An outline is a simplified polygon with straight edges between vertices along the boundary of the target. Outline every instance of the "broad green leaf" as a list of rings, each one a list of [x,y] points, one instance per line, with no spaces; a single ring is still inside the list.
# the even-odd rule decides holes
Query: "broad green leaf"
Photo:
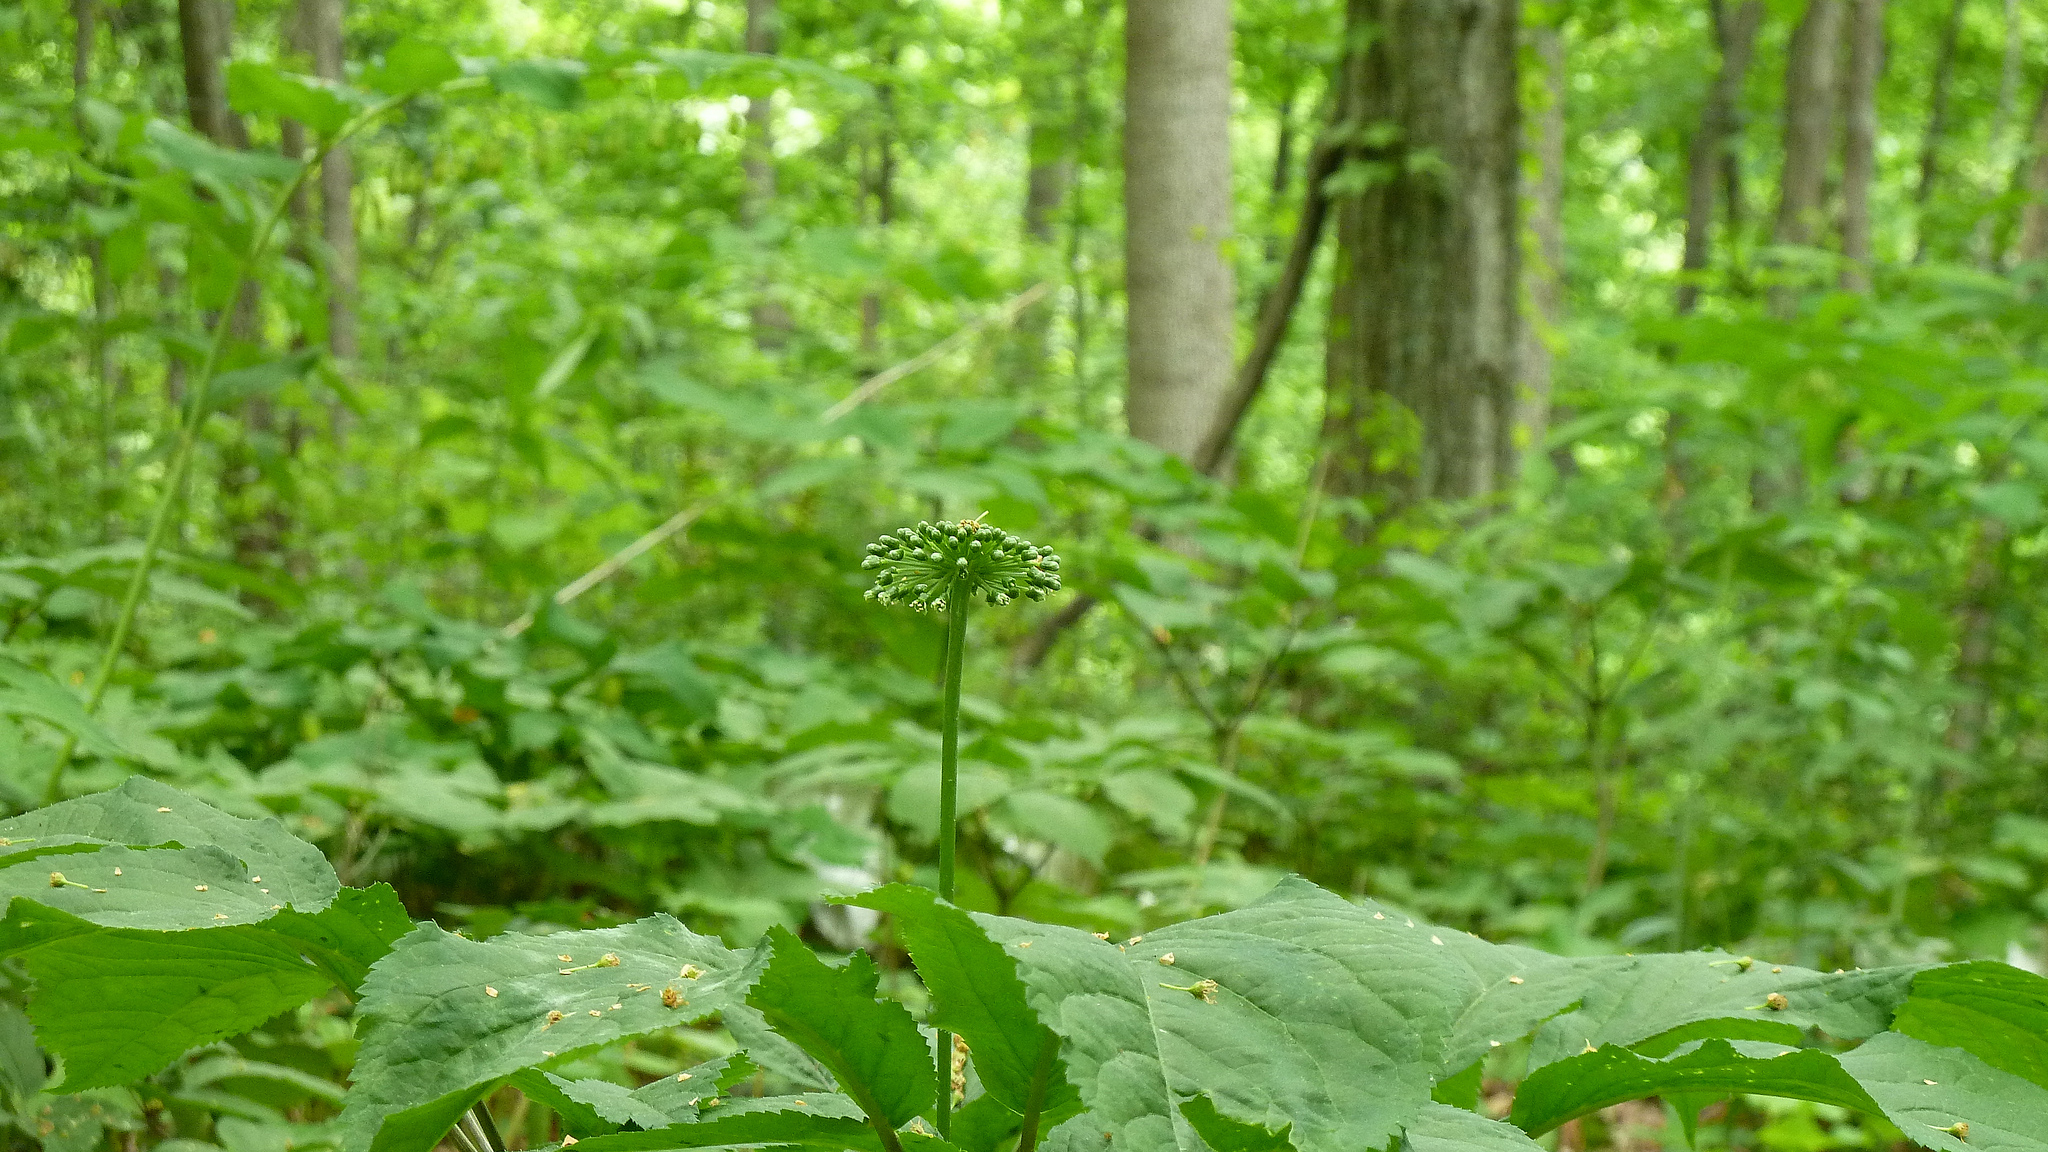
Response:
[[[547,1081],[544,1102],[554,1107],[567,1102],[603,1125],[602,1133],[630,1124],[646,1130],[699,1119],[699,1103],[708,1100],[717,1106],[724,1091],[754,1075],[755,1065],[743,1054],[735,1054],[689,1068],[673,1076],[664,1076],[635,1090],[604,1080],[568,1080],[550,1073],[529,1070],[513,1080],[525,1091],[536,1076]]]
[[[1112,831],[1101,815],[1087,805],[1070,797],[1040,790],[1029,789],[1012,792],[1004,798],[997,813],[1003,822],[1027,838],[1052,844],[1098,867],[1111,846]]]
[[[446,47],[406,36],[386,50],[380,64],[366,70],[362,81],[376,90],[391,95],[413,95],[459,77],[463,74],[460,64]]]
[[[667,1149],[775,1145],[835,1152],[851,1149],[861,1152],[884,1152],[883,1145],[857,1105],[843,1095],[829,1094],[725,1099],[716,1108],[701,1110],[701,1119],[651,1130],[600,1136],[577,1144],[585,1152],[656,1152]],[[906,1138],[905,1149],[917,1146]]]
[[[582,99],[584,67],[575,61],[535,59],[502,63],[489,70],[489,79],[498,92],[522,96],[549,110],[561,111],[574,107]]]
[[[353,96],[330,82],[286,72],[268,64],[247,60],[236,60],[227,66],[227,93],[230,104],[239,112],[277,115],[297,121],[322,137],[329,136],[345,125],[356,109]]]
[[[1218,1152],[1291,1152],[1288,1127],[1275,1131],[1233,1119],[1220,1113],[1208,1095],[1199,1095],[1183,1103],[1180,1108],[1181,1113],[1208,1147]]]
[[[1250,907],[1161,930],[1120,946],[1071,929],[993,917],[976,917],[1018,962],[1031,1006],[1065,1041],[1069,1074],[1091,1111],[1059,1129],[1067,1144],[1107,1131],[1118,1148],[1194,1150],[1203,1144],[1178,1104],[1205,1093],[1221,1116],[1271,1131],[1288,1129],[1301,1152],[1383,1147],[1428,1104],[1433,1081],[1472,1063],[1444,1066],[1466,1010],[1493,992],[1503,999],[1487,1010],[1488,1020],[1534,1022],[1557,1010],[1558,992],[1506,981],[1530,955],[1408,920],[1374,905],[1355,905],[1302,880],[1290,880]],[[1512,999],[1527,994],[1532,1005],[1518,1016]]]
[[[0,713],[29,717],[45,722],[76,738],[83,750],[104,756],[119,757],[127,754],[108,732],[89,715],[77,697],[36,670],[5,655],[0,655]]]
[[[0,822],[0,863],[24,856],[40,858],[55,846],[65,853],[62,860],[0,868],[0,897],[22,895],[103,926],[161,929],[204,927],[261,920],[284,908],[313,913],[329,905],[340,889],[333,870],[317,849],[293,836],[274,818],[251,819],[234,816],[139,775],[111,791],[80,797]],[[87,887],[52,884],[52,869]]]
[[[1169,773],[1152,769],[1138,769],[1119,773],[1105,779],[1102,785],[1104,794],[1124,812],[1147,823],[1162,836],[1179,837],[1186,835],[1188,821],[1195,809],[1196,801],[1192,791]]]
[[[230,186],[251,180],[292,180],[300,170],[300,163],[267,151],[224,148],[164,120],[152,120],[145,129],[146,138],[162,161],[196,179]]]
[[[1040,1131],[1046,1131],[1078,1109],[1080,1102],[1058,1055],[1059,1039],[1030,1008],[1014,961],[963,911],[939,901],[929,890],[897,884],[865,893],[846,902],[894,915],[895,928],[933,999],[929,1023],[965,1038],[975,1069],[989,1095],[1020,1116],[1035,1112],[1042,1116]]]
[[[1710,953],[1643,955],[1607,962],[1605,972],[1587,985],[1581,1007],[1548,1023],[1537,1034],[1529,1059],[1532,1068],[1608,1045],[1635,1047],[1655,1038],[1659,1044],[1642,1049],[1652,1055],[1663,1054],[1688,1041],[1712,1036],[1797,1043],[1804,1029],[1816,1028],[1838,1039],[1862,1039],[1886,1028],[1892,1010],[1904,999],[1917,967],[1903,967],[1830,974]]]
[[[1431,1103],[1405,1128],[1403,1136],[1403,1152],[1534,1152],[1539,1146],[1516,1126],[1487,1118],[1469,1110]]]
[[[32,1098],[43,1089],[48,1079],[48,1073],[43,1056],[38,1050],[32,1024],[24,1012],[14,1004],[0,1002],[0,1091],[9,1110],[16,1110],[20,1103]]]
[[[746,999],[776,1031],[806,1051],[832,1072],[841,1090],[857,1102],[868,1116],[895,1129],[934,1104],[937,1077],[930,1044],[919,1032],[911,1015],[898,1003],[874,999],[879,974],[865,953],[855,952],[843,968],[829,967],[795,936],[779,926],[770,930],[765,944],[769,961]]]
[[[345,1146],[353,1152],[426,1152],[467,1108],[507,1076],[622,1039],[701,1021],[738,1002],[754,973],[746,954],[731,951],[711,937],[697,936],[668,916],[655,916],[616,928],[538,936],[508,934],[477,942],[425,925],[401,940],[364,982],[357,1017],[362,1046],[354,1068],[355,1083],[343,1116]]]
[[[2048,1149],[2048,1090],[1993,1067],[1961,1049],[1936,1046],[1893,1031],[1876,1036],[1840,1058],[1840,1063],[1881,1107],[1883,1114],[1915,1143],[1944,1152],[2043,1152]],[[1967,1136],[1954,1126],[1967,1123]]]
[[[1722,1096],[1743,1093],[1807,1100],[1867,1112],[1877,1112],[1877,1105],[1829,1052],[1750,1041],[1711,1039],[1685,1046],[1666,1058],[1645,1057],[1616,1044],[1545,1065],[1529,1075],[1517,1089],[1511,1120],[1532,1135],[1547,1132],[1569,1120],[1620,1102],[1676,1093]]]
[[[1920,973],[1913,982],[1911,995],[1894,1015],[1892,1029],[1928,1043],[1965,1049],[1994,1067],[2048,1089],[2048,979],[2002,963],[1982,961],[1936,967]]]
[[[413,926],[392,891],[382,884],[370,890],[345,889],[333,904],[314,915],[283,911],[262,923],[205,930],[168,932],[97,928],[75,920],[80,929],[18,950],[34,983],[28,1007],[42,1045],[64,1057],[66,1091],[131,1082],[162,1069],[190,1049],[238,1035],[339,985],[353,992],[368,968]],[[54,919],[62,915],[25,901],[15,901],[8,922],[32,912]]]

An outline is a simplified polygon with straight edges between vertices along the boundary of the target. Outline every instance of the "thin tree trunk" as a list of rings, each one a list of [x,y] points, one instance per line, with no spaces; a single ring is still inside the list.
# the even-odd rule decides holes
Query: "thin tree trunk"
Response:
[[[1378,30],[1346,71],[1357,122],[1394,128],[1391,140],[1353,144],[1353,156],[1375,171],[1369,186],[1338,204],[1339,251],[1328,332],[1325,432],[1331,446],[1333,488],[1349,495],[1374,491],[1402,499],[1465,498],[1490,493],[1510,475],[1519,336],[1519,131],[1518,0],[1350,0],[1346,22],[1354,38]],[[1381,463],[1391,456],[1401,461],[1396,473]]]
[[[2022,208],[2018,242],[2015,255],[2022,263],[2048,259],[2048,84],[2044,84],[2035,112],[2031,137],[2031,155],[2025,167],[2026,176],[2024,182],[2027,198]]]
[[[1701,290],[1700,280],[1711,265],[1717,179],[1724,177],[1724,167],[1735,157],[1731,143],[1735,132],[1740,98],[1764,13],[1763,0],[1743,0],[1720,22],[1720,67],[1709,93],[1688,156],[1687,219],[1681,279],[1677,294],[1677,311],[1683,315],[1695,309]]]
[[[1126,416],[1132,434],[1180,457],[1193,457],[1230,383],[1234,352],[1234,275],[1230,260],[1232,209],[1229,122],[1232,82],[1231,8],[1229,0],[1130,0],[1126,16],[1126,120],[1124,136],[1128,369]]]
[[[1914,198],[1919,214],[1916,220],[1915,263],[1924,258],[1926,251],[1925,211],[1938,176],[1940,151],[1946,131],[1955,57],[1962,19],[1968,0],[1952,0],[1937,46],[1936,63],[1931,85],[1928,119],[1924,133],[1919,161],[1919,174]]]
[[[177,0],[188,115],[196,130],[223,147],[246,149],[250,140],[240,117],[231,110],[226,97],[224,63],[231,51],[233,11],[229,0]]]
[[[1945,737],[1945,746],[1964,755],[1974,755],[1981,744],[1989,712],[1989,673],[1995,651],[1996,604],[2006,537],[2003,525],[1987,517],[1981,521],[1972,545],[1958,621],[1959,641],[1955,678],[1962,695],[1951,714]],[[1945,774],[1945,788],[1955,788],[1954,771]]]
[[[1843,0],[1811,0],[1791,41],[1786,69],[1784,147],[1779,206],[1773,230],[1773,242],[1783,245],[1809,245],[1816,239],[1826,180],[1838,86],[1836,74],[1837,51],[1841,36]]]
[[[1530,28],[1531,45],[1542,66],[1543,104],[1532,121],[1527,146],[1537,161],[1533,183],[1525,197],[1532,210],[1530,224],[1536,258],[1523,264],[1524,291],[1535,314],[1522,326],[1521,383],[1516,406],[1516,424],[1523,451],[1539,453],[1549,418],[1552,389],[1552,341],[1563,320],[1563,209],[1566,151],[1566,60],[1562,28],[1554,22]]]
[[[1335,142],[1335,133],[1318,142],[1311,155],[1305,176],[1303,205],[1286,262],[1278,279],[1262,301],[1251,348],[1237,370],[1229,390],[1218,405],[1215,417],[1192,459],[1198,469],[1213,476],[1225,461],[1237,430],[1262,387],[1284,338],[1305,286],[1324,227],[1330,203],[1324,185],[1336,170],[1343,151]]]
[[[1062,108],[1035,108],[1027,130],[1028,165],[1022,219],[1028,265],[1054,275],[1056,221],[1067,196],[1074,167],[1072,142],[1069,138],[1070,118]],[[1054,316],[1052,308],[1033,308],[1018,318],[1011,340],[1013,386],[1021,394],[1037,397],[1044,376]]]
[[[1873,259],[1870,197],[1875,171],[1875,150],[1878,127],[1877,88],[1882,68],[1885,0],[1852,0],[1842,187],[1843,196],[1842,235],[1844,262],[1840,284],[1846,291],[1866,293],[1870,290]]]
[[[1295,129],[1293,111],[1295,91],[1291,88],[1282,98],[1276,111],[1277,126],[1276,141],[1267,212],[1269,222],[1278,221],[1292,175]],[[1272,265],[1280,256],[1280,232],[1269,226],[1263,239],[1263,259],[1266,265]]]
[[[105,332],[114,308],[114,290],[102,240],[91,234],[84,241],[90,275],[89,326],[87,334],[89,373],[94,389],[98,445],[96,455],[98,488],[93,501],[104,534],[111,539],[113,506],[118,489],[119,455],[114,436],[115,381]],[[74,24],[72,71],[73,91],[72,119],[82,155],[89,150],[90,125],[85,110],[90,91],[97,20],[97,0],[72,0],[71,10]],[[76,191],[82,203],[98,204],[98,191],[81,186]]]
[[[869,191],[875,206],[876,224],[885,231],[894,220],[896,158],[894,144],[896,116],[893,85],[884,83],[877,88],[879,119],[875,142],[877,155]],[[860,349],[869,354],[879,354],[883,303],[879,289],[871,288],[861,297]],[[892,49],[888,54],[889,64],[894,65],[896,52]]]
[[[359,274],[359,255],[352,209],[353,171],[351,152],[345,144],[336,146],[328,154],[319,173],[322,233],[327,251],[329,350],[336,359],[350,361],[360,355],[356,305]],[[345,79],[344,0],[301,0],[302,32],[313,59],[316,76],[337,83]],[[341,433],[345,410],[337,407],[334,412],[337,437]]]
[[[770,211],[777,192],[777,177],[774,158],[773,93],[748,98],[747,133],[742,163],[746,183],[741,204],[741,223],[749,229],[758,229]],[[772,56],[779,51],[780,14],[777,0],[747,0],[745,38],[746,52]],[[773,285],[763,285],[763,293],[770,294],[752,309],[752,324],[757,346],[767,351],[781,348],[786,342],[792,322],[787,309],[773,297]]]

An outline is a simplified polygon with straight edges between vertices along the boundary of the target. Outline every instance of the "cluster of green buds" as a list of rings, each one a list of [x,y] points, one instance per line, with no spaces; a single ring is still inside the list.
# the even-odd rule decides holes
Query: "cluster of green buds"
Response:
[[[1057,554],[974,519],[956,522],[921,522],[914,528],[904,528],[869,545],[863,568],[875,571],[875,585],[866,592],[867,598],[886,605],[904,604],[916,610],[946,610],[951,596],[984,597],[991,606],[1007,604],[1020,597],[1038,601],[1061,588]]]

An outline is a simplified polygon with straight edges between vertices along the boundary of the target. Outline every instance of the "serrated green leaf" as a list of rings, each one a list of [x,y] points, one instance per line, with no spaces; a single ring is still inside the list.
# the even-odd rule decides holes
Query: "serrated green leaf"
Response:
[[[1840,1059],[1840,1064],[1881,1107],[1883,1115],[1916,1144],[1946,1152],[2048,1152],[2048,1090],[1989,1065],[1962,1049],[1936,1046],[1894,1031],[1876,1036]],[[1967,1123],[1967,1138],[1954,1126]]]
[[[1788,966],[1772,966],[1712,952],[1637,956],[1607,961],[1604,973],[1586,985],[1583,1005],[1545,1025],[1537,1034],[1529,1056],[1532,1069],[1607,1045],[1635,1047],[1655,1038],[1659,1044],[1642,1049],[1650,1055],[1662,1055],[1687,1042],[1712,1036],[1797,1043],[1803,1030],[1814,1027],[1838,1039],[1862,1039],[1885,1029],[1892,1011],[1905,997],[1918,966],[1829,974]]]
[[[1920,973],[1913,982],[1911,995],[1894,1015],[1892,1029],[1931,1044],[1962,1048],[1999,1069],[2048,1089],[2048,979],[1998,962],[1982,961],[1936,967]]]
[[[798,1097],[729,1098],[694,1123],[678,1124],[652,1130],[595,1137],[578,1145],[584,1152],[657,1152],[668,1149],[770,1145],[817,1149],[827,1152],[885,1152],[879,1136],[863,1117],[861,1109],[845,1096],[827,1094]]]
[[[477,942],[425,925],[401,940],[364,982],[357,1017],[362,1046],[354,1068],[355,1082],[344,1116],[344,1146],[354,1152],[427,1152],[464,1111],[506,1076],[632,1036],[697,1023],[739,1002],[754,973],[748,958],[664,915],[609,929],[536,936],[509,933]],[[674,1007],[664,1006],[664,992],[674,989]]]
[[[1020,1116],[1037,1112],[1043,1133],[1079,1109],[1080,1100],[1058,1055],[1059,1038],[1030,1008],[1014,961],[964,911],[939,901],[929,890],[898,884],[865,893],[846,902],[896,916],[896,930],[932,997],[931,1025],[960,1035],[967,1041],[975,1069],[989,1095]]]
[[[878,975],[867,954],[855,952],[843,968],[829,967],[795,936],[779,926],[770,930],[765,945],[768,963],[746,999],[776,1031],[806,1051],[832,1072],[842,1091],[854,1099],[871,1119],[894,1130],[934,1104],[937,1073],[929,1043],[919,1032],[911,1015],[898,1003],[874,999]]]
[[[630,1123],[646,1130],[699,1120],[699,1102],[706,1098],[717,1100],[726,1090],[754,1075],[755,1067],[745,1054],[738,1053],[694,1066],[674,1076],[664,1076],[634,1090],[603,1080],[569,1080],[544,1072],[523,1073],[513,1082],[524,1090],[536,1076],[547,1081],[543,1102],[557,1108],[557,1101],[572,1105],[578,1114],[602,1124],[604,1133]]]
[[[1199,1095],[1183,1103],[1179,1110],[1208,1147],[1217,1152],[1290,1152],[1292,1145],[1289,1138],[1290,1127],[1275,1131],[1257,1125],[1239,1121],[1220,1113],[1208,1095]]]
[[[1373,905],[1358,906],[1297,878],[1245,909],[1166,928],[1122,947],[1074,930],[994,917],[976,917],[1018,962],[1031,1006],[1065,1039],[1069,1073],[1091,1111],[1058,1130],[1066,1146],[1106,1131],[1118,1148],[1195,1150],[1203,1143],[1177,1105],[1193,1095],[1208,1094],[1220,1115],[1274,1132],[1292,1126],[1292,1143],[1304,1152],[1383,1147],[1428,1104],[1433,1080],[1458,1069],[1442,1067],[1464,1012],[1528,957],[1455,932],[1414,923]],[[1556,1009],[1553,994],[1526,1014],[1533,1021]],[[1525,983],[1499,995],[1547,995]],[[1500,1020],[1515,1015],[1502,1003]]]
[[[260,905],[265,917],[273,904],[303,912],[318,912],[334,899],[341,885],[319,849],[296,838],[275,818],[252,819],[233,816],[153,780],[137,775],[111,791],[76,798],[0,822],[0,838],[8,847],[0,862],[37,854],[54,844],[76,854],[80,845],[101,848],[96,853],[67,855],[60,867],[67,873],[96,866],[93,886],[110,888],[106,900],[74,902],[78,888],[50,888],[45,867],[43,902],[108,926],[163,928],[214,926],[213,913],[229,909],[207,900],[185,901],[184,919],[172,914],[153,916],[149,908],[124,903],[119,889],[136,882],[153,867],[177,866],[176,880],[209,884],[209,893],[230,901],[236,916],[246,906]],[[0,892],[36,891],[28,871],[10,881],[0,879]],[[131,922],[115,923],[98,918],[96,908],[127,908]],[[213,888],[208,878],[225,878],[234,871],[232,890]],[[159,849],[134,871],[138,849]],[[0,871],[1,879],[14,873],[18,865]],[[111,875],[116,866],[124,868],[122,878]]]
[[[1744,1093],[1814,1101],[1865,1112],[1877,1112],[1877,1105],[1830,1053],[1816,1049],[1798,1049],[1764,1042],[1711,1039],[1691,1044],[1664,1058],[1645,1057],[1616,1044],[1545,1065],[1529,1075],[1517,1090],[1511,1120],[1532,1135],[1547,1132],[1576,1117],[1622,1102],[1673,1093],[1721,1095]]]
[[[1539,1146],[1517,1126],[1487,1118],[1469,1110],[1431,1103],[1406,1128],[1403,1135],[1403,1152],[1534,1152]]]
[[[64,1057],[65,1091],[127,1083],[158,1071],[190,1049],[238,1035],[337,986],[352,990],[389,945],[412,927],[394,893],[381,885],[369,891],[346,889],[331,906],[313,915],[284,911],[259,924],[176,932],[84,927],[17,949],[33,982],[28,1009],[42,1045]],[[37,909],[29,901],[16,901],[9,918]]]

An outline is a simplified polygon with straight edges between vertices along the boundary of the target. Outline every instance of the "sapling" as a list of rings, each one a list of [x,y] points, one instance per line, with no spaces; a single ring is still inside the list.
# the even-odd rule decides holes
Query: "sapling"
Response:
[[[914,528],[904,528],[869,545],[863,567],[876,573],[866,598],[887,605],[906,605],[915,610],[945,612],[947,624],[943,661],[942,744],[938,832],[938,895],[949,903],[954,898],[959,710],[968,611],[976,597],[998,607],[1021,597],[1040,602],[1061,587],[1057,554],[975,519],[954,522],[921,522]],[[936,1035],[939,1076],[937,1119],[941,1137],[949,1135],[953,1083],[952,1036],[943,1030]]]

